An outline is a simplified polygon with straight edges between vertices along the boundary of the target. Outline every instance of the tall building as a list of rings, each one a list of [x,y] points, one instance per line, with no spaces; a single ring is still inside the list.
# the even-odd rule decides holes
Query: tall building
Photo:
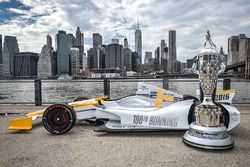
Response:
[[[246,76],[245,77],[245,78],[249,78],[250,76],[250,56],[249,49],[250,51],[249,44],[250,38],[248,37],[244,34],[240,34],[237,36],[231,36],[228,40],[228,50],[227,65],[231,65],[239,63],[245,63],[245,66],[243,66],[238,69],[237,70]]]
[[[181,70],[182,74],[187,67],[187,63],[185,62],[181,62]]]
[[[162,66],[162,61],[163,59],[167,59],[167,55],[165,55],[165,50],[164,52],[165,47],[167,47],[166,43],[164,39],[162,39],[160,45],[160,56],[159,63],[161,68]]]
[[[69,40],[69,44],[70,46],[69,45],[70,48],[74,47],[75,42],[75,38],[74,35],[69,33],[68,36]],[[79,60],[80,62],[80,59]]]
[[[105,47],[105,68],[108,69],[116,69],[123,70],[124,66],[124,61],[123,50],[123,46],[118,44],[110,44]]]
[[[52,47],[52,39],[50,35],[48,33],[47,35],[47,39],[46,37],[47,41],[47,45],[48,47]]]
[[[84,52],[83,58],[83,62],[82,71],[80,69],[80,72],[83,72],[88,68],[88,59],[85,53]]]
[[[139,28],[139,21],[137,24],[137,28],[135,32],[135,52],[139,53],[138,54],[139,60],[139,64],[142,64],[142,33],[140,29]]]
[[[111,39],[111,43],[114,44],[119,44],[119,39]]]
[[[250,37],[249,39],[248,37],[246,46],[247,48],[247,57],[246,62],[245,73],[245,77],[246,79],[250,79]]]
[[[58,31],[58,34],[56,34],[56,43],[57,61],[57,75],[68,74],[70,74],[70,51],[69,38],[65,31]]]
[[[0,64],[2,64],[2,35],[0,35]]]
[[[19,51],[18,45],[16,37],[12,36],[5,36],[4,40],[3,55],[3,75],[8,76],[14,75],[14,57]]]
[[[160,47],[157,47],[155,50],[155,55],[154,53],[155,57],[154,66],[154,71],[160,71]]]
[[[174,30],[169,30],[169,40],[168,55],[168,71],[169,73],[173,73],[174,68],[174,64],[176,60],[177,62],[176,51],[176,31]]]
[[[18,76],[35,77],[37,76],[37,69],[38,55],[37,53],[27,52],[18,52],[14,57],[14,76]]]
[[[148,64],[149,62],[152,58],[152,52],[146,51],[145,53],[144,60],[144,64]]]
[[[80,48],[79,49],[79,53],[80,65],[82,69],[83,62],[84,48],[84,35],[81,31],[78,25],[76,32],[75,39],[74,47]]]
[[[181,62],[179,61],[175,61],[174,66],[174,71],[172,72],[176,73],[180,73],[181,71]]]
[[[39,54],[39,58],[37,68],[38,66],[37,73],[39,74],[37,74],[39,78],[46,78],[50,77],[56,73],[54,72],[53,71],[53,65],[57,62],[53,62],[55,61],[53,57],[53,50],[52,45],[51,36],[49,35],[47,35],[47,44],[46,44],[42,47],[41,54]]]
[[[193,63],[193,59],[187,59],[186,68],[192,68]]]
[[[124,61],[125,71],[132,71],[132,51],[128,48],[124,48],[123,51]]]
[[[88,59],[88,68],[91,70],[93,70],[105,68],[105,60],[104,49],[102,45],[102,36],[98,33],[93,33],[93,48],[91,48],[87,51]]]
[[[237,36],[231,36],[228,40],[228,60],[227,64],[229,65],[245,61],[247,56],[247,39],[248,39],[245,34],[240,34]]]
[[[169,73],[168,68],[168,59],[169,61],[168,56],[168,47],[166,47],[163,49],[164,53],[164,58],[161,59],[162,63],[160,68],[164,71],[165,74]]]
[[[98,48],[102,47],[102,36],[98,33],[93,33],[93,48]]]
[[[91,48],[87,51],[88,59],[88,67],[91,71],[93,70],[105,68],[105,58],[104,49],[102,48]]]
[[[124,48],[128,48],[128,41],[126,37],[124,39]]]
[[[80,73],[80,68],[79,53],[79,49],[77,48],[70,48],[70,54],[71,62],[70,60],[71,64],[71,74],[74,76],[78,76]]]
[[[139,61],[138,53],[136,52],[132,52],[132,71],[137,72],[138,71]]]

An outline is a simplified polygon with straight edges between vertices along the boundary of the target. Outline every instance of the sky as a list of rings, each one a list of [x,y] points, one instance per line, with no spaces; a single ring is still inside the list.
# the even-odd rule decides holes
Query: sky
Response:
[[[177,50],[177,59],[181,61],[192,58],[197,54],[198,50],[202,48],[205,41],[205,35],[207,30],[209,30],[213,40],[218,49],[222,46],[227,54],[227,45],[228,37],[242,33],[250,37],[250,0],[188,0],[0,0],[0,34],[16,36],[18,41],[20,52],[28,51],[40,53],[42,47],[46,41],[46,35],[49,34],[53,37],[53,45],[55,45],[54,39],[58,30],[64,30],[68,33],[75,33],[77,26],[84,32],[85,42],[85,54],[92,45],[92,33],[100,33],[103,37],[103,42],[107,44],[111,43],[112,38],[119,38],[121,44],[125,35],[128,39],[130,48],[134,51],[134,35],[137,24],[137,19],[139,19],[142,36],[143,53],[146,51],[152,51],[154,56],[154,49],[160,45],[160,40],[165,39],[168,46],[168,30],[176,30]]]

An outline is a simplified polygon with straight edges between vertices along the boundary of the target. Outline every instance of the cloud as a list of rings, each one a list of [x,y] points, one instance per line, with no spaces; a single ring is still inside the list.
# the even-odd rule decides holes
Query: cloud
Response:
[[[143,47],[143,51],[152,51],[154,54],[154,49],[160,45],[160,40],[165,39],[168,45],[168,31],[174,28],[177,32],[177,59],[183,61],[188,58],[192,58],[197,52],[197,50],[203,46],[205,33],[209,29],[215,43],[218,47],[223,46],[225,52],[227,49],[227,41],[228,37],[242,33],[249,35],[250,17],[248,13],[250,6],[248,0],[222,0],[209,2],[197,0],[187,1],[181,0],[177,1],[173,0],[108,0],[73,0],[69,1],[65,0],[19,0],[25,8],[9,7],[7,11],[18,14],[18,16],[7,20],[0,27],[0,32],[4,35],[15,35],[17,37],[21,51],[27,51],[40,52],[45,40],[47,34],[51,34],[53,39],[58,30],[63,30],[75,34],[76,27],[79,25],[85,36],[88,40],[92,38],[92,32],[99,32],[103,37],[104,43],[109,44],[112,38],[118,38],[121,42],[125,34],[128,39],[130,47],[134,50],[134,32],[137,26],[137,18],[140,18],[140,27],[142,31]],[[87,48],[92,47],[88,41],[85,47],[85,53]]]
[[[10,2],[10,0],[0,0],[0,3],[6,2]]]

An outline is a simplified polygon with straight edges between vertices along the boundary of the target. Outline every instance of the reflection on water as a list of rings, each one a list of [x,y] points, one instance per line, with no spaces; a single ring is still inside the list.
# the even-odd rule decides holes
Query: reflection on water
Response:
[[[97,97],[103,95],[103,84],[102,80],[89,80],[62,82],[56,81],[48,81],[44,80],[46,81],[42,81],[42,98],[43,102],[68,102],[77,97],[82,96],[92,98]],[[34,102],[34,83],[32,80],[28,81],[0,81],[0,102]],[[136,82],[131,82],[131,80],[112,80],[110,84],[111,88],[111,98],[117,98],[131,94],[134,94],[137,88],[137,82],[143,81],[146,83],[162,87],[162,82],[159,78],[155,80],[132,80]],[[199,89],[199,82],[190,80],[186,82],[183,80],[175,80],[169,82],[169,89],[180,94],[189,94],[195,96],[195,92],[198,87]],[[250,82],[231,82],[231,88],[238,90],[234,99],[234,103],[250,103]],[[222,82],[218,82],[218,89],[222,89]]]

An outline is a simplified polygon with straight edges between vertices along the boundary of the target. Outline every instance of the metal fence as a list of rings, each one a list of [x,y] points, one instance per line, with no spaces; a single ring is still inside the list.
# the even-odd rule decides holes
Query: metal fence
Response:
[[[64,81],[50,80],[0,80],[0,104],[33,104],[37,105],[48,104],[59,102],[69,102],[73,99],[79,96],[83,96],[91,98],[97,97],[103,95],[108,95],[111,99],[120,97],[135,93],[137,86],[137,82],[143,82],[169,89],[180,94],[185,94],[196,95],[195,91],[199,88],[199,79],[172,79],[164,78],[162,79],[99,79],[77,80]],[[219,79],[218,82],[218,89],[228,89],[232,88],[238,91],[235,98],[234,103],[250,103],[249,94],[250,96],[250,84],[249,80],[241,80]]]

